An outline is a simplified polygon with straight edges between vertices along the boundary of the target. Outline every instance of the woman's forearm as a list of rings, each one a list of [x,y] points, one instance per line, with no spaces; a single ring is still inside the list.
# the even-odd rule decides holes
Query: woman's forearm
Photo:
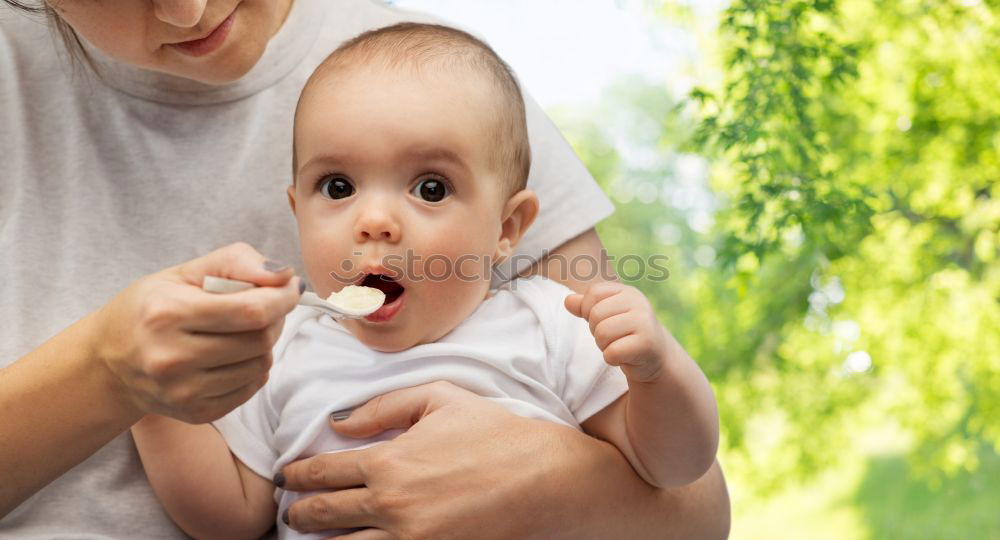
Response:
[[[659,489],[647,496],[645,500],[647,504],[639,519],[633,519],[621,524],[620,533],[624,531],[624,537],[638,538],[697,539],[728,539],[731,520],[730,500],[721,468],[716,461],[704,476],[693,483],[679,488]],[[636,477],[634,481],[649,485]]]
[[[577,486],[594,499],[583,511],[591,512],[590,516],[579,516],[588,529],[577,531],[580,538],[722,539],[728,537],[730,525],[730,501],[724,478],[718,462],[714,462],[705,475],[690,484],[676,488],[655,488],[639,477],[625,458],[613,445],[591,438],[592,444],[602,446],[589,451],[600,457],[600,467],[590,467],[594,477],[585,483],[591,487]]]
[[[534,263],[531,267],[522,273],[522,275],[540,275],[563,284],[578,293],[584,293],[594,284],[617,279],[612,262],[606,257],[602,243],[595,229],[592,228],[569,240],[552,251],[543,259]],[[576,268],[584,268],[587,274],[576,274]]]
[[[270,351],[281,330],[284,316],[294,307],[303,287],[290,268],[272,271],[264,265],[265,258],[249,245],[238,243],[137,280],[104,305],[0,372],[0,503],[0,518],[28,497],[95,452],[150,411],[197,423],[217,419],[248,399],[262,386],[270,366]],[[223,275],[260,285],[238,294],[216,295],[201,290],[203,277]]]
[[[142,414],[131,402],[115,376],[95,355],[90,343],[92,316],[88,316],[71,326],[19,360],[0,371],[0,477],[5,480],[0,486],[0,517],[5,515],[34,493],[91,455],[138,420]]]

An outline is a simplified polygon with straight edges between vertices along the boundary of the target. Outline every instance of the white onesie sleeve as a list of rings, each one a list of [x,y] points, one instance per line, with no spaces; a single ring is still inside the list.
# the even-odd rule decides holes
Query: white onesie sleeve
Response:
[[[602,351],[598,347],[585,320],[572,316],[567,311],[567,316],[575,319],[567,325],[571,333],[560,340],[568,346],[565,352],[565,378],[563,390],[563,399],[579,423],[583,422],[612,403],[628,391],[627,380],[620,368],[608,365],[604,360]]]
[[[270,478],[274,475],[273,467],[279,457],[274,443],[274,436],[277,418],[269,404],[269,387],[266,385],[249,400],[225,416],[215,421],[213,425],[222,435],[233,454],[250,469],[264,478]]]
[[[271,397],[272,384],[266,384],[254,396],[225,416],[211,423],[220,433],[235,456],[249,468],[264,478],[271,478],[275,472],[274,467],[279,457],[275,436],[279,420],[279,416],[274,407]],[[272,350],[273,359],[271,373],[273,378],[282,358],[303,322],[315,316],[313,310],[307,307],[299,306],[286,316],[282,334]]]
[[[557,381],[554,389],[579,424],[611,404],[628,390],[627,380],[620,369],[607,364],[590,331],[588,322],[571,314],[564,306],[564,299],[574,291],[559,283],[540,276],[533,276],[528,278],[521,278],[512,284],[516,292],[538,315],[544,329],[549,350],[549,372],[553,373],[551,380]]]

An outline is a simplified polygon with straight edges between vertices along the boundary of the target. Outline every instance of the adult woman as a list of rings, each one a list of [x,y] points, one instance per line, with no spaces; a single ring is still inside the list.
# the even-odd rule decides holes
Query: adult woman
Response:
[[[273,257],[295,261],[292,223],[280,200],[289,174],[292,108],[308,73],[338,42],[369,28],[422,17],[360,0],[107,0],[100,2],[50,1],[54,19],[79,45],[92,70],[67,71],[44,27],[10,15],[0,20],[0,123],[12,141],[0,169],[0,217],[5,323],[0,332],[0,363],[18,360],[0,372],[0,446],[3,450],[0,527],[19,537],[82,533],[122,537],[169,537],[179,534],[156,504],[140,472],[126,428],[145,413],[156,412],[195,422],[215,418],[248,397],[266,378],[270,345],[300,289],[291,269],[268,263],[248,245],[234,245],[171,268],[156,270],[241,239]],[[728,504],[718,468],[687,490],[673,493],[648,489],[614,450],[571,431],[500,413],[459,389],[437,385],[392,395],[375,424],[422,417],[405,443],[387,442],[380,461],[355,453],[351,464],[315,460],[288,468],[286,488],[338,488],[335,470],[353,466],[367,470],[363,501],[335,491],[292,509],[292,520],[337,526],[337,516],[369,514],[372,527],[394,536],[484,536],[629,534],[724,534],[728,527]],[[537,257],[546,247],[560,246],[561,254],[598,253],[600,244],[591,227],[610,210],[588,175],[534,104],[528,116],[536,157],[531,180],[545,207],[535,237],[525,239],[527,254]],[[264,286],[247,294],[214,297],[196,287],[205,274],[250,280]],[[410,497],[388,497],[404,486]],[[423,455],[419,467],[406,460]]]

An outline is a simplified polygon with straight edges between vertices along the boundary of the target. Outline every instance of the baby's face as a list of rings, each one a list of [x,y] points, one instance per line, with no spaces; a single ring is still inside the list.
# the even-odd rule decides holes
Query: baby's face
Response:
[[[299,227],[301,249],[308,276],[320,297],[351,284],[376,285],[387,293],[386,305],[367,319],[345,321],[343,325],[368,346],[380,351],[396,351],[436,340],[454,328],[478,306],[488,291],[491,264],[496,257],[505,200],[500,178],[489,166],[490,150],[488,133],[491,89],[477,77],[410,73],[408,69],[353,68],[333,74],[308,90],[299,107],[296,129],[297,167],[296,184],[288,190]],[[376,275],[392,278],[389,283]]]

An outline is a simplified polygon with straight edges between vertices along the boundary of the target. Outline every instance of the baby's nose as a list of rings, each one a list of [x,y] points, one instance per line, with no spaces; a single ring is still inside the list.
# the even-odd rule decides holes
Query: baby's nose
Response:
[[[367,205],[362,211],[356,223],[354,233],[355,241],[359,243],[374,240],[394,243],[399,241],[401,236],[401,228],[398,221],[389,209],[376,203]]]

